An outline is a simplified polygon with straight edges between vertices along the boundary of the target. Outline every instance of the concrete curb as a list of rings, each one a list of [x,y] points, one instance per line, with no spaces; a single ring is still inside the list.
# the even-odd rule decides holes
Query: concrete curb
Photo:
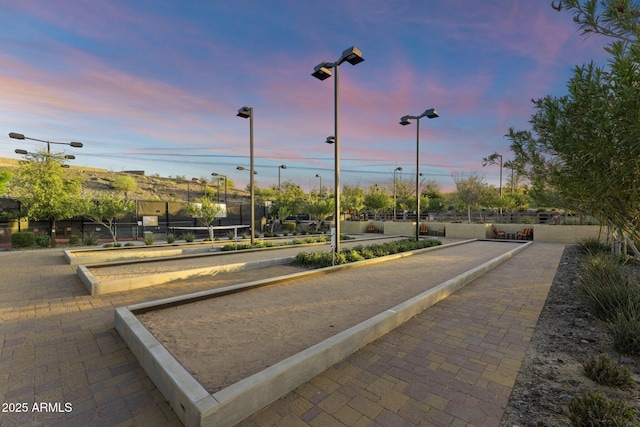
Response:
[[[227,293],[289,280],[295,280],[299,274],[193,294],[185,297],[172,298],[115,309],[115,327],[152,380],[171,405],[180,420],[187,426],[232,426],[356,351],[453,293],[529,246],[529,242],[447,281],[388,310],[286,359],[264,370],[215,393],[211,394],[194,379],[189,373],[136,318],[135,313],[223,295]],[[314,274],[329,274],[345,267],[356,268],[365,265],[361,262],[324,269]]]
[[[92,296],[153,286],[170,282],[176,280],[182,280],[198,276],[213,276],[217,274],[237,271],[268,267],[276,265],[290,264],[294,257],[284,257],[258,261],[222,265],[184,270],[118,279],[114,280],[100,281],[92,274],[87,266],[79,265],[77,270],[77,274],[89,292]]]

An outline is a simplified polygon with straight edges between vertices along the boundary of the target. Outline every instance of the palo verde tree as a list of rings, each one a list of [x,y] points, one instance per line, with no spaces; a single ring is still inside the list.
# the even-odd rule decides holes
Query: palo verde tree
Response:
[[[100,196],[97,200],[85,199],[86,211],[83,215],[94,223],[104,226],[109,232],[112,238],[114,245],[117,243],[116,230],[116,221],[135,210],[136,200],[129,200],[122,197],[117,197],[110,194]]]
[[[463,173],[455,172],[452,175],[456,188],[455,199],[464,204],[467,210],[467,218],[469,223],[471,223],[471,208],[479,205],[490,196],[488,187],[481,176],[474,172],[467,176]]]
[[[372,187],[369,192],[365,195],[364,200],[364,204],[366,208],[374,212],[374,219],[377,219],[378,212],[388,209],[392,208],[393,204],[393,198],[386,194],[385,190],[380,190]]]
[[[323,198],[316,194],[311,194],[308,198],[304,206],[305,209],[310,215],[313,219],[317,220],[316,227],[316,231],[318,231],[325,220],[333,214],[334,208],[334,202],[333,198]]]
[[[207,198],[203,198],[198,202],[188,203],[186,207],[183,210],[185,214],[195,217],[203,226],[208,227],[211,242],[213,240],[213,229],[210,224],[217,219],[223,214],[224,210],[223,206],[214,202]]]
[[[21,215],[37,221],[44,220],[50,223],[51,248],[56,246],[56,235],[55,231],[57,221],[74,217],[83,214],[84,205],[80,196],[82,181],[80,177],[68,172],[63,166],[65,160],[63,154],[51,154],[44,151],[28,154],[26,160],[22,160],[10,182],[11,190],[21,204]]]
[[[561,202],[569,208],[589,212],[629,235],[635,240],[640,240],[640,146],[640,48],[637,38],[640,33],[640,9],[631,1],[574,1],[560,2],[574,14],[574,20],[585,34],[603,34],[616,39],[606,49],[611,56],[606,67],[598,66],[592,62],[575,68],[567,86],[568,94],[561,97],[548,96],[533,101],[535,112],[530,120],[531,130],[521,131],[510,129],[508,136],[518,164],[531,183],[530,195]]]

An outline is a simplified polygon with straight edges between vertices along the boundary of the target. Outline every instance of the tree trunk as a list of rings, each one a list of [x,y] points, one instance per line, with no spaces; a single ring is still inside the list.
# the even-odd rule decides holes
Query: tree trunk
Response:
[[[50,245],[51,248],[55,248],[56,246],[56,231],[55,229],[56,225],[56,221],[57,220],[53,219],[51,220],[50,221],[50,236],[51,240]]]

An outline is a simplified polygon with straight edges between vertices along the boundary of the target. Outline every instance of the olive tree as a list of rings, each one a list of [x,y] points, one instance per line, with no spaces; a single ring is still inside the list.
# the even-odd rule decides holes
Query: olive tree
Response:
[[[575,68],[567,86],[568,93],[564,97],[548,96],[533,101],[535,112],[530,120],[531,130],[510,130],[508,135],[520,169],[531,182],[531,197],[577,210],[590,212],[636,240],[640,239],[640,155],[640,100],[638,96],[640,85],[640,46],[638,39],[640,12],[638,6],[629,1],[574,1],[561,2],[574,14],[574,19],[585,34],[598,33],[616,38],[606,49],[610,56],[607,66],[598,66],[592,62]]]

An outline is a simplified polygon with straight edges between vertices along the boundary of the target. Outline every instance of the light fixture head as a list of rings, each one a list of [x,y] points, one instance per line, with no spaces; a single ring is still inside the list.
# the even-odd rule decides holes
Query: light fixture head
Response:
[[[337,64],[340,64],[344,62],[348,62],[352,65],[356,65],[364,61],[364,58],[362,57],[362,53],[359,49],[353,46],[343,51],[340,59]]]
[[[328,144],[335,144],[336,142],[335,136],[328,136],[325,142]]]
[[[250,107],[244,106],[240,108],[237,113],[237,116],[243,118],[247,118],[251,117],[252,113],[252,108]]]
[[[402,167],[397,167],[396,166],[395,171],[402,171],[403,170]]]
[[[439,117],[438,112],[433,108],[426,110],[425,111],[421,116],[424,116],[430,119],[436,118]]]
[[[317,174],[314,176],[319,178],[322,176],[319,174]]]
[[[406,115],[401,118],[399,124],[404,126],[408,125],[412,123],[412,118],[410,115]]]
[[[25,136],[24,135],[19,133],[12,132],[8,134],[10,138],[24,140],[25,138]]]
[[[239,170],[244,170],[246,169],[242,166],[237,166],[236,169]]]
[[[83,147],[83,143],[79,142],[71,142],[68,144],[72,147],[78,148],[82,148]]]
[[[330,68],[331,68],[335,65],[334,64],[329,62],[324,62],[320,64],[319,64],[314,67],[314,71],[311,75],[316,78],[320,80],[324,80],[332,76],[332,72]]]
[[[75,158],[75,156],[73,155],[64,155],[64,158],[70,160],[74,160]]]
[[[279,168],[284,169],[288,168],[287,167],[287,166],[283,164],[284,165],[280,165]]]
[[[17,154],[26,155],[29,153],[25,150],[21,149],[15,149],[15,153]]]

